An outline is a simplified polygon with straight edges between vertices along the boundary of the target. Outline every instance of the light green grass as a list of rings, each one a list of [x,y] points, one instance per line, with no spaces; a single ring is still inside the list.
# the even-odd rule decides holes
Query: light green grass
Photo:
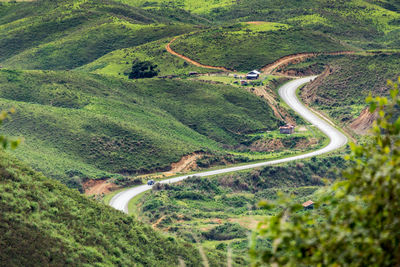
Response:
[[[168,53],[165,48],[171,38],[148,43],[144,45],[114,51],[82,67],[78,68],[78,70],[86,71],[106,75],[110,75],[122,78],[129,79],[127,74],[131,72],[132,60],[149,61],[156,65],[159,72],[158,76],[177,75],[188,75],[188,73],[193,71],[201,73],[214,72],[214,70],[196,67],[179,58]]]
[[[171,2],[171,1],[166,2],[165,0],[156,0],[151,2],[144,0],[117,0],[125,4],[141,7],[148,7],[146,6],[156,7],[161,6],[167,4],[168,7],[176,8],[180,8],[191,11],[198,14],[203,14],[208,12],[215,8],[220,8],[226,6],[230,6],[233,2],[230,0],[218,0],[214,1],[204,0],[195,0],[175,1]]]
[[[223,154],[229,152],[222,145],[233,146],[246,138],[246,132],[277,127],[278,122],[267,104],[244,90],[224,85],[213,85],[187,80],[165,80],[155,79],[136,81],[128,81],[77,72],[14,71],[2,69],[0,73],[0,104],[3,109],[13,106],[17,111],[12,120],[6,123],[3,131],[9,135],[24,137],[25,141],[14,153],[48,175],[63,181],[71,186],[78,187],[83,179],[114,178],[120,175],[131,175],[158,171],[167,169],[171,163],[179,161],[182,156],[198,151],[202,151],[213,154],[218,151]]]

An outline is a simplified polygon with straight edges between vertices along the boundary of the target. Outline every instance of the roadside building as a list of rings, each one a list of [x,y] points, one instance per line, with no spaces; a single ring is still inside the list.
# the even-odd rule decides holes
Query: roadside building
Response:
[[[302,204],[302,205],[304,209],[313,209],[314,207],[314,202],[310,200],[305,202]]]
[[[280,129],[280,133],[283,134],[290,134],[294,133],[294,128],[296,128],[292,125],[285,125],[287,126],[282,126],[278,129]]]
[[[250,80],[258,79],[260,74],[261,73],[256,70],[254,70],[252,71],[248,73],[247,72],[246,78]]]

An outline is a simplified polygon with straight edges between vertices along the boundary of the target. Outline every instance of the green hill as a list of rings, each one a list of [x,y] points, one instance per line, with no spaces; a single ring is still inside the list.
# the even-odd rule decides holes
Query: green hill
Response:
[[[215,70],[211,69],[200,68],[188,63],[184,60],[168,53],[165,47],[170,41],[170,38],[167,38],[144,44],[144,45],[116,50],[107,54],[100,58],[90,63],[79,68],[79,70],[106,75],[110,75],[122,78],[128,78],[127,74],[131,71],[132,66],[131,62],[135,59],[150,61],[157,65],[159,72],[158,76],[178,75],[183,76],[188,75],[189,72],[196,72],[200,73],[215,72]]]
[[[258,25],[238,24],[231,26],[215,28],[198,33],[190,34],[176,40],[171,46],[175,51],[199,62],[214,66],[223,66],[241,71],[247,71],[256,68],[260,68],[286,55],[304,52],[339,51],[350,50],[352,49],[341,44],[327,36],[320,33],[293,28],[286,24],[270,23],[262,23]]]
[[[25,3],[0,3],[0,35],[5,37],[0,39],[0,45],[2,52],[0,56],[0,64],[7,67],[29,69],[72,69],[88,63],[114,50],[138,45],[169,36],[175,36],[193,30],[193,26],[176,21],[167,14],[163,17],[152,14],[143,10],[111,1],[54,1],[40,0],[35,2]]]
[[[260,67],[286,55],[301,52],[374,49],[400,48],[400,15],[398,11],[399,5],[396,1],[310,1],[243,0],[231,2],[222,1],[214,2],[209,9],[199,9],[198,13],[217,23],[223,22],[224,27],[216,27],[196,33],[189,34],[175,42],[173,46],[175,50],[204,64],[229,67],[240,70],[247,70]],[[148,10],[157,9],[164,5],[174,6],[172,2],[162,1],[156,1],[140,5],[141,1],[124,1],[128,3],[143,6]],[[236,23],[245,21],[254,21],[269,22],[286,24],[279,28],[254,24],[250,25]],[[176,6],[197,12],[192,8],[201,2],[197,1],[186,0],[174,4]]]
[[[17,111],[12,120],[6,123],[3,130],[8,135],[24,137],[25,141],[15,153],[19,157],[47,175],[58,179],[78,188],[83,179],[112,177],[115,173],[130,175],[168,169],[171,163],[179,161],[182,156],[198,151],[213,153],[219,152],[226,153],[226,149],[234,146],[247,139],[246,134],[263,129],[275,129],[279,122],[266,102],[244,90],[229,86],[206,84],[194,81],[153,79],[129,81],[76,72],[58,71],[22,71],[0,70],[0,109],[14,107]]]
[[[325,112],[340,123],[347,124],[351,123],[355,118],[359,116],[361,111],[366,108],[365,99],[370,93],[374,96],[388,96],[389,92],[389,88],[387,85],[387,80],[395,80],[400,76],[399,53],[385,54],[380,53],[374,54],[364,54],[341,56],[319,56],[315,58],[310,58],[303,62],[285,67],[283,71],[299,73],[322,73],[327,67],[329,70],[329,74],[318,82],[318,86],[306,87],[302,92],[303,99],[309,104],[315,105],[319,109]],[[372,120],[367,123],[372,123]]]
[[[182,242],[173,237],[168,237],[154,231],[151,227],[141,223],[133,218],[111,208],[98,203],[83,196],[75,190],[70,189],[56,181],[47,178],[8,156],[5,152],[0,152],[0,246],[0,261],[3,266],[63,266],[67,265],[80,266],[153,266],[177,266],[179,257],[189,266],[201,266],[201,258],[196,248],[191,245]],[[213,256],[209,255],[209,260],[213,261]]]
[[[235,254],[233,259],[238,266],[247,263],[248,233],[258,220],[277,213],[259,209],[257,202],[262,199],[276,199],[279,190],[294,194],[296,203],[306,200],[323,184],[322,178],[336,179],[337,175],[329,167],[343,168],[346,164],[341,158],[334,156],[209,178],[192,178],[175,185],[159,185],[138,200],[141,219],[174,235],[164,235],[126,215],[98,203],[61,184],[83,191],[82,184],[90,179],[114,178],[117,182],[136,175],[168,170],[185,155],[201,151],[205,157],[196,161],[197,166],[208,167],[237,161],[293,154],[323,144],[314,142],[321,136],[304,126],[301,134],[277,138],[279,121],[265,100],[252,94],[253,86],[241,87],[238,79],[224,75],[188,77],[190,71],[206,73],[215,71],[196,67],[168,53],[164,47],[171,39],[178,37],[171,46],[174,50],[204,64],[245,71],[263,66],[289,54],[304,52],[319,52],[352,50],[361,52],[351,56],[321,56],[287,67],[282,71],[312,74],[330,69],[330,74],[317,82],[318,87],[304,89],[305,100],[345,124],[357,117],[365,106],[363,100],[369,94],[388,94],[384,79],[393,79],[399,75],[399,54],[368,54],[364,51],[396,51],[400,49],[400,1],[376,0],[309,0],[289,1],[267,0],[178,0],[70,0],[0,1],[0,111],[13,107],[17,110],[12,119],[2,123],[2,135],[23,137],[24,141],[11,156],[0,150],[0,266],[48,266],[177,266],[180,258],[189,266],[201,266],[201,255],[192,243],[200,242],[206,248],[210,266],[221,266],[230,245]],[[179,76],[174,79],[160,78],[129,80],[127,76],[135,59],[158,65],[159,76]],[[277,86],[286,78],[265,77],[264,84],[267,94],[262,97],[276,97]],[[276,106],[286,109],[285,105],[277,101]],[[269,246],[268,240],[259,246]]]

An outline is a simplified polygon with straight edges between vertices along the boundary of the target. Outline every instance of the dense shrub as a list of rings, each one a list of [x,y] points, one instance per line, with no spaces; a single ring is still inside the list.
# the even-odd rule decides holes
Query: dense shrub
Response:
[[[130,79],[151,78],[157,75],[159,71],[157,69],[157,65],[154,65],[152,62],[148,61],[140,61],[137,59],[135,59],[132,64],[132,70],[129,74],[129,79]]]
[[[206,239],[213,240],[228,240],[236,238],[241,238],[246,237],[248,231],[247,230],[236,223],[225,223],[223,224],[215,227],[207,232],[203,232],[202,234]]]

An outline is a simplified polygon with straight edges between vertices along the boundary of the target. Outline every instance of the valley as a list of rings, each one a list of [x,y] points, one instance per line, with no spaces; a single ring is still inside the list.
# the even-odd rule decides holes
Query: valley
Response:
[[[361,214],[376,214],[370,222],[395,214],[396,207],[385,213],[378,212],[386,209],[386,194],[370,194],[367,187],[374,184],[377,192],[397,192],[395,188],[383,190],[396,182],[396,138],[399,110],[395,103],[400,73],[400,5],[398,1],[364,0],[339,1],[321,0],[282,1],[268,0],[208,1],[56,0],[14,1],[2,0],[0,4],[0,103],[1,141],[4,147],[0,152],[0,265],[11,266],[248,266],[346,265],[367,266],[370,260],[354,251],[361,248],[377,262],[393,263],[393,259],[377,250],[370,253],[368,249],[384,247],[390,251],[396,237],[391,228],[392,223],[376,223],[372,228],[355,216],[364,209],[375,209]],[[370,238],[373,228],[392,235],[393,239],[386,240],[386,235]],[[385,184],[380,180],[362,181],[388,172]],[[343,231],[354,239],[344,244]],[[343,218],[357,221],[348,226]],[[341,256],[329,258],[334,252]]]

